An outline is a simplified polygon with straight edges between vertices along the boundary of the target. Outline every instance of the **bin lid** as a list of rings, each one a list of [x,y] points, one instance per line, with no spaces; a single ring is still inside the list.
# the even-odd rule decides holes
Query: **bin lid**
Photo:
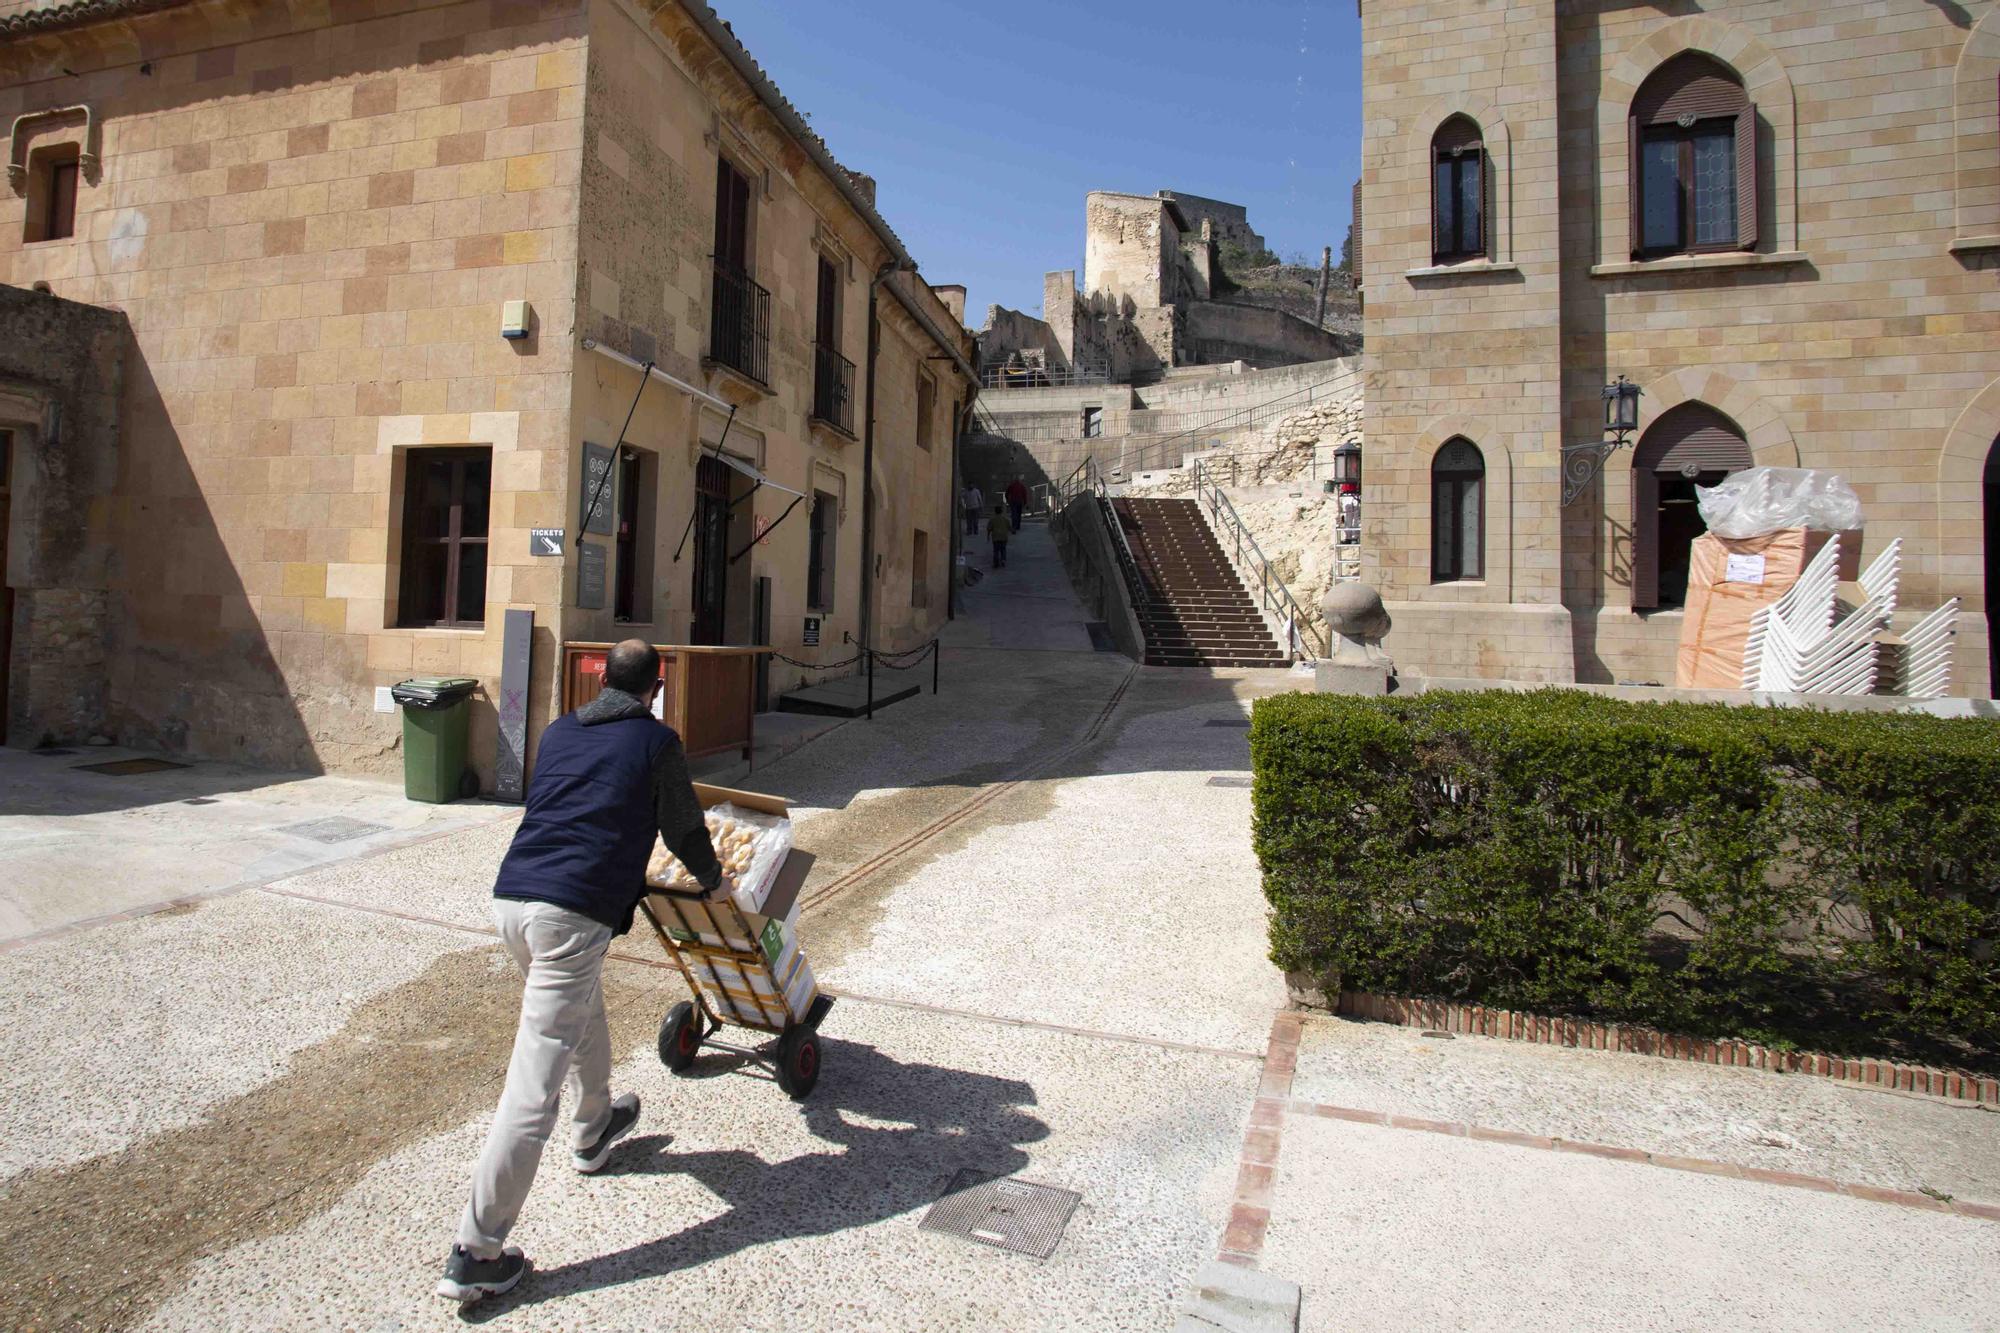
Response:
[[[396,703],[421,708],[442,708],[457,702],[473,693],[479,683],[475,678],[455,677],[409,678],[391,687],[391,695]]]

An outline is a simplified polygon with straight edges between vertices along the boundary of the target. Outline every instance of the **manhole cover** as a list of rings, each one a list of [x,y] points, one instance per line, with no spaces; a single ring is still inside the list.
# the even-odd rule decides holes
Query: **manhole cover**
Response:
[[[334,816],[282,827],[278,831],[330,844],[386,831],[387,826],[340,816]]]
[[[87,771],[112,776],[128,776],[148,774],[185,768],[189,766],[154,758],[136,758],[76,766],[74,771]]]
[[[30,753],[39,757],[52,757],[69,756],[77,753],[74,749],[66,748],[43,748],[30,751]]]
[[[1247,729],[1252,725],[1249,718],[1237,718],[1235,719],[1208,719],[1202,724],[1208,727]]]
[[[184,800],[182,804],[193,806],[204,806],[218,803],[218,799],[211,797],[196,797]]]
[[[1076,1192],[1005,1177],[991,1178],[978,1170],[960,1170],[919,1224],[922,1228],[1045,1259],[1051,1255],[1082,1196]]]
[[[1220,775],[1210,777],[1206,784],[1212,787],[1231,788],[1250,788],[1252,784],[1252,778],[1245,776],[1233,776]]]

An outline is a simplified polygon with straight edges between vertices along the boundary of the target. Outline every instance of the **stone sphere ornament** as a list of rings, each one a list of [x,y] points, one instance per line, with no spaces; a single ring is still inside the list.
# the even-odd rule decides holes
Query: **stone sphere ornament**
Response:
[[[1351,643],[1366,648],[1377,648],[1390,629],[1392,622],[1377,591],[1365,584],[1356,582],[1333,585],[1321,600],[1321,608],[1329,628],[1343,640],[1342,648]]]

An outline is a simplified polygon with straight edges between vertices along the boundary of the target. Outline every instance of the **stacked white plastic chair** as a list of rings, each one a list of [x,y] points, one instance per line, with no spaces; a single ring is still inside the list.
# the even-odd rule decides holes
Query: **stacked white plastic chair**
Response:
[[[1852,612],[1828,625],[1819,616],[1828,572],[1818,567],[1827,560],[1837,572],[1839,538],[1835,536],[1807,567],[1813,583],[1793,606],[1780,610],[1785,598],[1754,615],[1743,677],[1747,688],[1771,691],[1838,694],[1873,694],[1880,671],[1881,638],[1896,610],[1900,565],[1900,538],[1893,541],[1863,572],[1860,581],[1863,600]],[[1787,597],[1808,583],[1805,575]]]
[[[1754,612],[1747,636],[1743,668],[1743,686],[1748,689],[1779,690],[1794,688],[1788,682],[1796,678],[1804,647],[1820,640],[1833,624],[1837,601],[1840,536],[1836,532],[1816,554],[1796,582],[1775,602]]]
[[[1952,651],[1959,600],[1954,597],[1928,615],[1903,636],[1903,643],[1894,656],[1895,693],[1920,698],[1943,697],[1949,686]]]

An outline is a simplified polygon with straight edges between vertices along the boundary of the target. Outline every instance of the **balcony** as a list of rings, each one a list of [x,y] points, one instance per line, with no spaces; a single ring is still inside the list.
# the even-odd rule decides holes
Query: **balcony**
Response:
[[[760,385],[769,385],[770,293],[741,272],[718,264],[713,269],[712,323],[709,359],[746,375]]]
[[[853,418],[855,365],[826,345],[815,344],[815,370],[812,417],[853,438]]]

